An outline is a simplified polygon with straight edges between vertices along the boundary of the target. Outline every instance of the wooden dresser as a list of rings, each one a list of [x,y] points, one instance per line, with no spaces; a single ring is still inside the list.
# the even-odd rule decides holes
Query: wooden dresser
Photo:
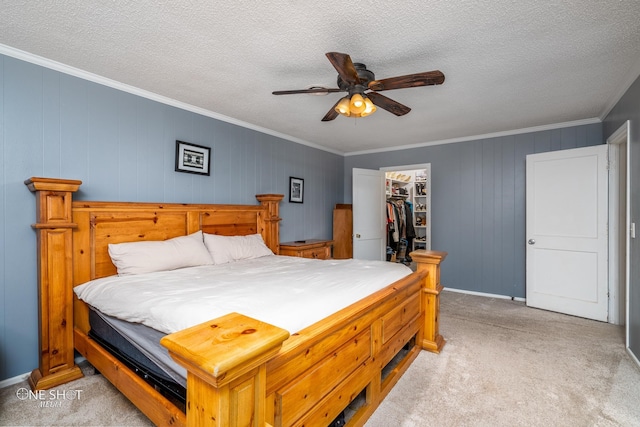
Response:
[[[316,259],[331,259],[331,249],[333,244],[333,240],[308,239],[308,240],[292,242],[285,242],[280,244],[280,255],[293,256]]]

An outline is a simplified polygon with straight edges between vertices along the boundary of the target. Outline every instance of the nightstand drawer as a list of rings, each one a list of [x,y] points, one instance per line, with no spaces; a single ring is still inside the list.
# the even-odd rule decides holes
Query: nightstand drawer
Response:
[[[331,248],[333,244],[333,240],[323,240],[311,239],[298,242],[288,242],[280,244],[280,255],[292,256],[315,259],[331,259]]]
[[[322,247],[324,248],[307,249],[299,252],[298,256],[306,258],[321,259],[327,259],[331,256],[329,247]]]

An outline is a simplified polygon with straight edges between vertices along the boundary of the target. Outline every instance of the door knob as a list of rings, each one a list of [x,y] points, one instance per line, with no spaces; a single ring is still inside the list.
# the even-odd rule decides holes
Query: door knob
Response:
[[[530,245],[534,245],[535,244],[535,240],[533,239],[529,239],[527,243]]]
[[[356,238],[360,238],[361,237],[360,234],[356,234],[355,236]]]

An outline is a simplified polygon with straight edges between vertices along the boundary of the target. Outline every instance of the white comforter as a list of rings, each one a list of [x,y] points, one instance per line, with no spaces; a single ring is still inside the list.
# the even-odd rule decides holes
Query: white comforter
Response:
[[[346,260],[316,260],[283,256],[267,256],[258,258],[234,262],[227,264],[195,267],[130,276],[112,276],[92,281],[73,288],[78,297],[107,315],[131,322],[141,323],[165,333],[171,333],[212,319],[231,312],[237,312],[283,328],[291,333],[296,332],[349,305],[411,273],[409,268],[401,264],[378,261]]]

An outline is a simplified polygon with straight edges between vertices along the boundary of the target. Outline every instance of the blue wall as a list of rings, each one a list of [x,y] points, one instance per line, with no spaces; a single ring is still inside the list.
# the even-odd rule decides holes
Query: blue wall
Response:
[[[387,167],[431,163],[432,248],[449,252],[447,259],[443,264],[441,280],[445,287],[521,298],[525,298],[525,158],[528,154],[602,144],[602,124],[594,124],[514,135],[380,153],[349,156],[345,158],[345,199],[351,200],[351,168],[377,169]]]
[[[605,139],[610,137],[625,121],[630,120],[629,146],[630,154],[629,162],[630,166],[630,192],[631,196],[630,211],[631,222],[636,222],[636,227],[640,227],[640,78],[638,78],[614,107],[604,121],[603,127]],[[630,266],[628,303],[629,311],[629,347],[636,357],[640,360],[640,236],[636,230],[636,239],[630,239]]]
[[[257,203],[254,196],[260,193],[281,193],[286,195],[281,207],[281,237],[283,241],[307,238],[329,238],[332,234],[332,207],[343,200],[343,157],[156,102],[9,57],[0,56],[0,380],[29,372],[38,365],[36,259],[35,233],[30,226],[35,220],[35,198],[22,182],[32,176],[79,179],[84,182],[76,198],[90,200],[219,203]],[[175,139],[212,147],[211,177],[175,172]],[[304,204],[288,204],[289,176],[305,178]]]

